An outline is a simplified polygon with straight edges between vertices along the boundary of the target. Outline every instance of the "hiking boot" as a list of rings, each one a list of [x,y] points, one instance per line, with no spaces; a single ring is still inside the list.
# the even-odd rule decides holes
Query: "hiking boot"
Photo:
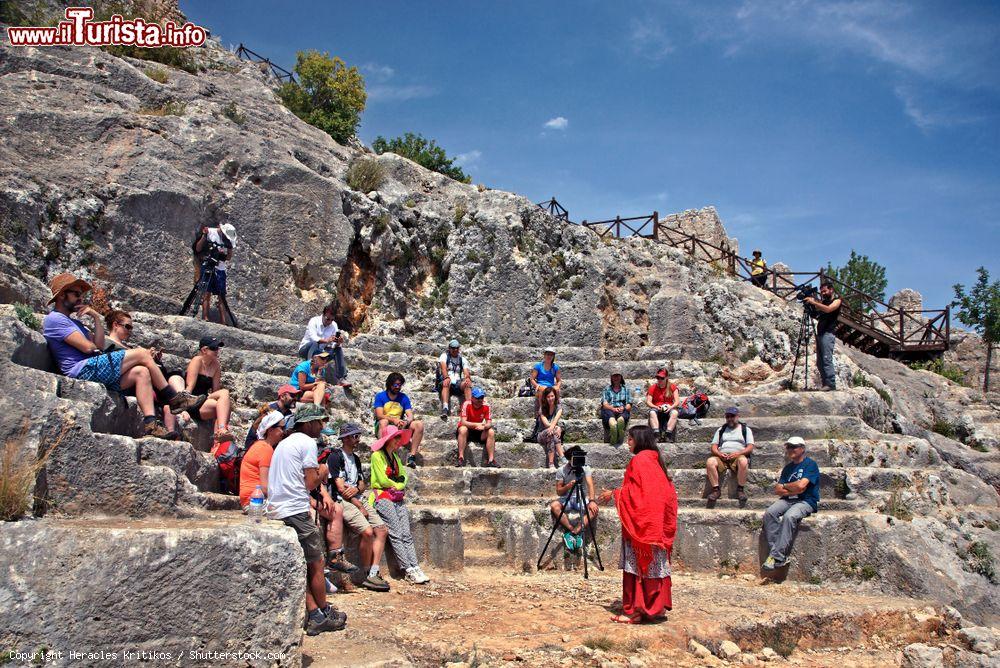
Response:
[[[168,431],[162,423],[158,420],[144,424],[144,430],[143,437],[151,437],[169,440],[174,440],[177,436],[175,432]]]
[[[325,615],[330,618],[346,623],[348,618],[347,614],[342,611],[338,610],[334,608],[328,603],[322,610]]]
[[[737,487],[737,497],[739,504],[739,508],[744,508],[748,501],[748,496],[742,486]]]
[[[196,413],[207,400],[207,395],[203,395],[195,396],[185,390],[177,393],[168,402],[171,412],[176,414],[184,412],[188,412],[192,414]]]
[[[449,417],[450,416],[450,412],[449,408],[445,407],[441,409],[440,417],[441,419],[446,421]]]
[[[417,463],[414,455],[411,455],[407,457],[406,466],[415,469],[417,468]]]
[[[319,622],[308,621],[307,624],[306,634],[309,636],[315,636],[321,633],[326,632],[338,631],[343,630],[346,626],[346,621],[342,621],[335,617],[326,616]]]
[[[721,491],[720,487],[713,487],[712,489],[706,498],[709,503],[714,503],[718,501],[721,496]]]
[[[492,468],[502,468],[496,460],[489,460],[485,465],[485,467]]]
[[[354,583],[350,577],[344,574],[337,578],[337,585],[340,593],[351,593],[355,592],[359,589]]]
[[[333,570],[348,574],[353,573],[358,571],[358,567],[347,560],[343,553],[341,552],[333,556],[328,556],[327,561],[327,566]]]
[[[362,586],[370,590],[380,592],[388,592],[390,589],[388,582],[383,579],[380,575],[376,574],[377,575],[370,575],[362,582]]]
[[[668,432],[667,433],[667,439],[668,437],[670,443],[676,443],[676,429],[673,430]]]
[[[762,569],[767,570],[773,570],[777,567],[776,564],[776,560],[772,556],[768,556],[762,565]]]

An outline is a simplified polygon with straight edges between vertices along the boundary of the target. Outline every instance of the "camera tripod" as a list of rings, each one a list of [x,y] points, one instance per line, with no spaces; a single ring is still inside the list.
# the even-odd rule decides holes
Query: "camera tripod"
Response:
[[[792,372],[789,383],[789,389],[795,389],[795,378],[801,354],[804,347],[805,353],[805,360],[803,365],[804,377],[804,390],[809,390],[809,349],[811,340],[815,335],[811,311],[808,305],[803,304],[803,313],[800,323],[795,355]]]
[[[589,579],[587,550],[588,542],[588,531],[590,540],[594,547],[598,570],[604,570],[593,526],[593,522],[589,517],[589,511],[583,490],[584,476],[582,469],[575,472],[576,478],[568,494],[564,497],[565,501],[559,514],[556,518],[549,536],[539,556],[536,567],[540,569],[542,561],[546,554],[556,531],[561,525],[561,521],[566,512],[568,506],[575,505],[581,509],[581,522],[585,525],[581,533],[584,542],[581,550],[584,568],[584,578]]]
[[[187,315],[190,309],[192,316],[196,316],[208,292],[208,288],[216,274],[218,262],[210,257],[202,263],[198,279],[194,286],[185,300],[178,315]],[[238,328],[238,324],[224,294],[217,295],[223,311],[220,315],[225,325],[226,315],[232,326]]]

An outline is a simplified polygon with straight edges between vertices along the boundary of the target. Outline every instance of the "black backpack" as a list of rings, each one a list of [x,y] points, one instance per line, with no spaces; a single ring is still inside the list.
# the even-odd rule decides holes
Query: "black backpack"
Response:
[[[440,362],[435,365],[435,379],[434,388],[439,394],[443,386],[443,376],[441,375]],[[460,377],[464,370],[464,355],[459,355],[459,371]]]
[[[713,441],[717,439],[719,443],[717,444],[721,445],[722,441],[722,435],[729,425],[723,424],[716,432],[715,436],[713,437]],[[747,444],[747,426],[744,422],[740,421],[739,424],[741,428],[744,444]]]

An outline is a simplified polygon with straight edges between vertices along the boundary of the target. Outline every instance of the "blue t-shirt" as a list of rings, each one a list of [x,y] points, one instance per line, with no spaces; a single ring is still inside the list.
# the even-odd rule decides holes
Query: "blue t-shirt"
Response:
[[[87,340],[92,340],[91,332],[81,323],[57,311],[53,310],[46,315],[43,320],[43,335],[61,372],[65,375],[71,377],[76,377],[86,362],[92,355],[82,352],[65,342],[66,337],[76,332],[80,332]]]
[[[309,383],[315,382],[315,378],[311,371],[311,360],[305,360],[295,367],[291,375],[289,383],[297,389],[300,389],[298,376],[300,372],[306,374],[306,382]]]
[[[550,370],[546,370],[544,367],[544,362],[539,362],[533,367],[537,372],[536,382],[541,386],[546,387],[554,387],[555,383],[556,375],[559,370],[559,365],[554,363]]]
[[[411,401],[405,393],[400,392],[395,399],[390,397],[388,391],[382,391],[375,396],[373,408],[382,408],[386,417],[401,419],[407,410],[412,410]]]
[[[797,481],[803,478],[807,479],[809,483],[805,490],[797,495],[782,496],[782,499],[792,502],[805,501],[811,506],[814,512],[818,510],[818,505],[820,498],[819,492],[820,472],[819,468],[815,461],[806,456],[799,464],[789,463],[782,469],[779,479],[779,483],[783,484]]]

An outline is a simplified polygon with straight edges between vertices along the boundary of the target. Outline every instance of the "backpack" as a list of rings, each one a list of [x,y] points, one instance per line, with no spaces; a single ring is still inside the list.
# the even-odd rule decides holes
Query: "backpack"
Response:
[[[520,397],[535,397],[535,390],[531,387],[530,376],[525,382],[525,384],[518,389],[517,396]]]
[[[722,441],[722,436],[724,432],[728,425],[723,424],[716,432],[712,440],[718,440],[718,444],[721,445]],[[744,422],[740,421],[739,424],[741,428],[743,440],[746,445],[747,442],[747,426]]]
[[[211,451],[218,465],[221,485],[223,493],[234,494],[238,493],[238,477],[237,464],[240,459],[240,449],[233,441],[215,442]]]
[[[435,365],[435,377],[434,388],[439,394],[442,389],[444,376],[441,375],[440,362]],[[464,370],[464,355],[459,355],[459,375],[461,376]]]
[[[710,407],[710,399],[706,393],[696,391],[683,400],[678,411],[678,417],[681,419],[699,419],[707,415]]]

